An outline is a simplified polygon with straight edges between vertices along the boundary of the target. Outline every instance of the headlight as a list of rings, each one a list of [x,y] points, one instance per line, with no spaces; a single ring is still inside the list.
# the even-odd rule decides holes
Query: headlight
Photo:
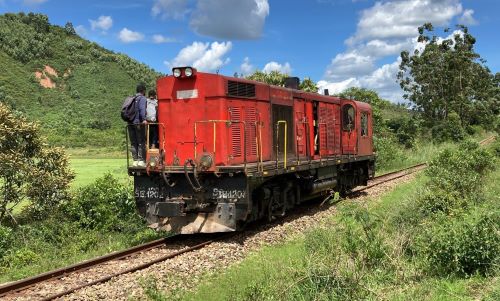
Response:
[[[185,68],[184,72],[185,76],[189,77],[192,76],[193,72],[193,71],[192,69],[188,67],[189,68]]]
[[[176,68],[177,69],[173,69],[173,73],[174,77],[178,78],[179,77],[181,76],[181,70]]]

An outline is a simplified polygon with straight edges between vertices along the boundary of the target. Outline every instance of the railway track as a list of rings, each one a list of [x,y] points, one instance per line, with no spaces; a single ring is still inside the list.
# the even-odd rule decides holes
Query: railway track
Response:
[[[104,264],[113,261],[120,261],[150,250],[164,247],[171,243],[175,244],[176,240],[182,237],[181,235],[157,240],[131,248],[99,257],[66,267],[21,280],[5,284],[0,286],[0,297],[10,296],[15,298],[17,296],[21,297],[23,292],[40,284],[46,282],[55,281],[76,273],[82,273],[96,266]],[[216,235],[204,235],[193,239],[193,235],[188,238],[193,240],[188,246],[180,247],[176,250],[167,254],[154,259],[110,274],[88,282],[86,282],[44,297],[40,300],[51,300],[65,296],[83,288],[106,282],[118,276],[144,269],[157,263],[171,259],[180,255],[206,247],[214,242],[223,240],[233,235],[233,233]],[[377,176],[365,186],[358,189],[352,190],[354,195],[371,188],[397,179],[424,169],[427,164],[423,163],[396,171]],[[478,142],[482,145],[488,144],[495,139],[495,135]]]
[[[38,285],[45,282],[55,282],[68,276],[78,273],[82,273],[96,266],[115,261],[122,261],[153,249],[168,246],[169,243],[175,244],[178,239],[186,238],[181,235],[174,236],[153,241],[124,250],[115,252],[76,264],[17,281],[8,283],[0,286],[0,298],[10,296],[14,299],[17,297],[22,297],[24,291],[34,288]],[[198,237],[191,236],[187,239],[192,240],[188,247],[183,244],[177,250],[156,258],[153,260],[133,266],[91,281],[84,283],[45,297],[39,300],[51,300],[59,298],[72,293],[87,286],[91,286],[109,281],[114,277],[144,269],[152,265],[204,247],[216,241],[226,238],[229,234],[214,234],[212,235],[201,235]]]

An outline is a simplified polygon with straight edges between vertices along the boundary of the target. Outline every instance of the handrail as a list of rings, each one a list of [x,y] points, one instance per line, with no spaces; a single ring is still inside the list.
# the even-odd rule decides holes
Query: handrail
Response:
[[[243,125],[244,147],[244,164],[246,168],[247,160],[247,154],[246,127],[246,123],[245,121],[233,120],[202,120],[198,121],[194,121],[194,158],[196,161],[197,155],[197,124],[200,123],[213,123],[213,145],[214,161],[214,165],[216,161],[216,123],[225,123],[229,125],[232,123],[237,123]]]
[[[144,157],[145,155],[145,158],[149,150],[149,126],[152,125],[159,125],[162,127],[163,131],[162,144],[160,148],[159,146],[159,149],[163,149],[165,152],[165,127],[164,123],[147,123],[146,126],[146,140],[145,142],[146,144]],[[126,150],[127,156],[126,160],[127,168],[130,167],[130,154],[129,156],[130,151],[129,130],[129,128],[138,125],[144,125],[142,124],[128,124],[125,126],[126,146]],[[164,161],[160,163],[163,165]]]
[[[258,141],[260,141],[258,144],[259,155],[260,167],[260,172],[263,172],[263,167],[262,144],[262,133],[263,123],[256,121],[256,124],[259,123],[259,136]],[[257,141],[257,136],[256,139]]]
[[[284,124],[284,167],[286,170],[287,164],[287,121],[285,120],[278,120],[276,124],[276,142],[277,140],[276,147],[276,168],[278,168],[279,160],[279,126],[280,124]]]
[[[165,127],[164,123],[149,123],[149,122],[145,125],[147,126],[146,135],[146,145],[147,143],[146,150],[146,154],[149,150],[149,137],[150,125],[158,125],[162,127],[163,131],[162,143],[161,147],[158,148],[164,150],[165,140]]]

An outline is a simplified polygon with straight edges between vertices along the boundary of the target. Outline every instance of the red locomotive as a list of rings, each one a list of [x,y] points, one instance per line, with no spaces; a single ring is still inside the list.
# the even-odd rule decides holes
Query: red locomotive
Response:
[[[371,106],[365,103],[298,90],[298,78],[288,78],[286,87],[273,86],[263,83],[214,74],[198,72],[193,67],[173,68],[173,75],[160,78],[157,82],[160,148],[147,150],[147,168],[129,167],[129,174],[134,177],[136,203],[141,214],[147,219],[151,226],[179,233],[238,231],[249,221],[280,216],[300,202],[336,191],[347,191],[358,185],[365,185],[374,174],[375,157],[373,151]]]

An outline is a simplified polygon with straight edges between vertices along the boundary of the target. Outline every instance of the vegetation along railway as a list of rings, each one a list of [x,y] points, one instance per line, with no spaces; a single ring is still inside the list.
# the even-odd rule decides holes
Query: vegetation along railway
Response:
[[[160,139],[159,148],[147,148],[146,167],[128,166],[129,175],[134,176],[134,191],[138,209],[152,227],[180,234],[231,232],[242,230],[248,223],[260,220],[272,220],[283,215],[302,202],[310,199],[330,196],[333,192],[350,193],[353,189],[357,192],[395,179],[424,168],[425,163],[378,177],[374,176],[375,157],[372,138],[373,128],[371,106],[362,102],[298,90],[298,78],[289,78],[284,88],[248,80],[198,72],[193,67],[173,68],[173,75],[158,79],[157,86],[159,103],[158,118]],[[159,240],[37,276],[0,286],[0,296],[18,294],[45,281],[53,281],[72,273],[80,273],[107,262],[127,259],[147,250],[163,247],[169,240],[174,238]],[[86,283],[77,285],[46,298],[51,299],[61,297],[84,287],[107,281],[116,276],[145,268],[154,264],[206,246],[231,234],[207,236],[192,236],[190,241],[174,252]],[[366,188],[354,189],[361,184]]]
[[[45,273],[39,275],[0,286],[0,297],[13,299],[27,297],[36,299],[42,285],[45,292],[51,292],[50,296],[46,294],[41,300],[50,300],[62,297],[84,288],[106,282],[117,276],[144,269],[159,262],[170,260],[183,254],[203,248],[217,241],[223,241],[231,239],[236,232],[223,233],[188,235],[178,235],[154,241],[121,251],[116,252],[77,264]],[[368,186],[352,191],[351,195],[356,196],[363,190],[392,181],[406,175],[411,174],[425,168],[425,164],[420,164],[409,168],[375,177],[368,182]],[[94,269],[99,266],[109,264],[115,262],[122,268],[117,270],[113,265],[108,269],[107,274],[96,278]],[[147,252],[154,249],[160,249],[168,247],[173,251],[154,258]],[[147,261],[134,265],[134,257],[147,257]],[[299,206],[294,212],[306,210],[312,206]],[[86,279],[83,284],[81,279]],[[80,277],[74,274],[82,274]],[[318,207],[318,202],[314,203]]]

